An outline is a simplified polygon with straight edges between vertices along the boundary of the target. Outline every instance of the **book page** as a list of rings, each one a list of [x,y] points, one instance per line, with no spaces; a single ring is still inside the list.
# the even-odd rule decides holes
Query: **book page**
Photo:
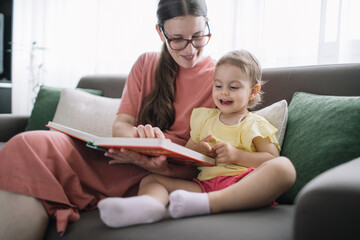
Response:
[[[46,126],[50,128],[51,129],[64,133],[72,137],[76,138],[85,142],[95,142],[93,141],[99,137],[92,134],[87,133],[83,131],[78,130],[73,128],[68,127],[64,125],[53,122],[50,121]]]

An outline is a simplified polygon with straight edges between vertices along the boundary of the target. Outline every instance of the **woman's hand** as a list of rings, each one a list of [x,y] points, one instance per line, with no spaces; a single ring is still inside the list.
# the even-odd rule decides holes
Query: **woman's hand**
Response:
[[[157,127],[153,127],[149,124],[144,125],[146,126],[140,125],[139,124],[136,128],[135,125],[132,129],[133,137],[138,138],[156,138],[165,139],[165,136],[163,132]]]
[[[119,148],[110,148],[108,152],[104,153],[106,154],[104,155],[113,159],[109,161],[109,164],[118,164],[131,163],[143,168],[151,172],[156,173],[161,173],[167,170],[168,168],[167,159],[165,156],[153,157],[148,157],[144,155],[137,153],[133,151],[127,150],[123,148],[117,149]]]
[[[166,156],[153,157],[149,157],[124,148],[110,148],[108,152],[104,155],[113,159],[109,161],[109,164],[116,164],[131,163],[143,168],[154,173],[162,173],[168,169],[167,159]],[[165,135],[163,133],[160,129],[156,127],[152,127],[152,126],[148,124],[144,126],[139,124],[137,127],[133,126],[131,130],[133,138],[156,138],[165,139]]]

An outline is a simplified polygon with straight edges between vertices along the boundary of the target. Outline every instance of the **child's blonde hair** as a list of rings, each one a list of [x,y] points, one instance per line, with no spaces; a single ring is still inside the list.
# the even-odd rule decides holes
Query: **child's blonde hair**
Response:
[[[249,78],[253,87],[258,83],[261,87],[263,83],[262,79],[262,73],[261,66],[259,62],[253,54],[245,50],[241,49],[242,50],[237,50],[229,52],[222,57],[216,64],[216,68],[221,65],[226,64],[230,64],[240,68]],[[248,108],[252,108],[261,102],[262,91],[260,91],[254,99],[249,101]]]

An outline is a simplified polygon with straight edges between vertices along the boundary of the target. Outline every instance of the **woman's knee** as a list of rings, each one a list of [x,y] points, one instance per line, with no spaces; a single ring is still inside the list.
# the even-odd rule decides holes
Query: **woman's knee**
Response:
[[[0,239],[42,239],[45,233],[46,229],[48,225],[49,218],[41,201],[35,198],[28,196],[11,192],[0,190],[0,205],[2,206],[0,209]]]
[[[28,132],[23,132],[14,136],[15,137],[11,138],[7,144],[23,145],[23,144],[27,145],[29,144],[33,144],[37,146],[43,144],[45,140],[45,142],[49,141],[52,137],[53,136],[58,135],[62,135],[55,132],[45,131],[26,131]]]
[[[32,135],[31,133],[33,132],[28,131],[30,132],[23,132],[16,135],[11,138],[6,144],[6,145],[17,144],[15,145],[20,144],[21,144],[26,141],[30,136],[30,139]]]

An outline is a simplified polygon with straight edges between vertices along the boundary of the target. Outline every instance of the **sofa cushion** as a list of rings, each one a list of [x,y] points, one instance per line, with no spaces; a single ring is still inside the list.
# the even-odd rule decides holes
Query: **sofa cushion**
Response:
[[[276,102],[271,105],[257,111],[252,112],[263,117],[271,123],[274,127],[278,129],[278,131],[275,136],[277,137],[279,144],[280,148],[282,145],[286,129],[287,122],[288,116],[288,108],[286,100],[283,100]]]
[[[297,194],[307,182],[326,170],[353,159],[360,156],[360,97],[346,97],[317,95],[305,93],[295,93],[289,107],[289,115],[287,129],[281,155],[288,157],[293,163],[297,171],[297,179],[293,187],[282,196],[278,201],[287,202],[293,202]]]
[[[50,87],[46,86],[41,86],[37,96],[27,125],[24,131],[39,130],[49,130],[45,126],[48,122],[52,120],[56,111],[57,106],[60,98],[61,88]],[[88,92],[93,94],[100,95],[102,94],[102,90],[86,89],[81,89]]]
[[[109,137],[112,136],[112,125],[115,120],[117,111],[121,101],[121,98],[109,98],[95,95],[76,89],[62,89],[59,103],[53,120],[54,122],[99,136]]]
[[[69,240],[77,240],[81,239],[92,240],[112,240],[117,239],[121,240],[125,239],[130,240],[187,240],[200,239],[204,240],[219,239],[223,240],[232,239],[248,239],[279,240],[292,239],[292,228],[294,220],[294,205],[281,205],[279,206],[269,207],[245,211],[239,211],[186,218],[176,219],[166,219],[155,223],[138,225],[122,228],[108,228],[100,219],[98,210],[81,212],[81,220],[70,224],[64,236],[60,238],[59,234],[56,230],[56,224],[54,220],[50,221],[49,227],[47,232],[43,239],[46,240],[54,239]]]

